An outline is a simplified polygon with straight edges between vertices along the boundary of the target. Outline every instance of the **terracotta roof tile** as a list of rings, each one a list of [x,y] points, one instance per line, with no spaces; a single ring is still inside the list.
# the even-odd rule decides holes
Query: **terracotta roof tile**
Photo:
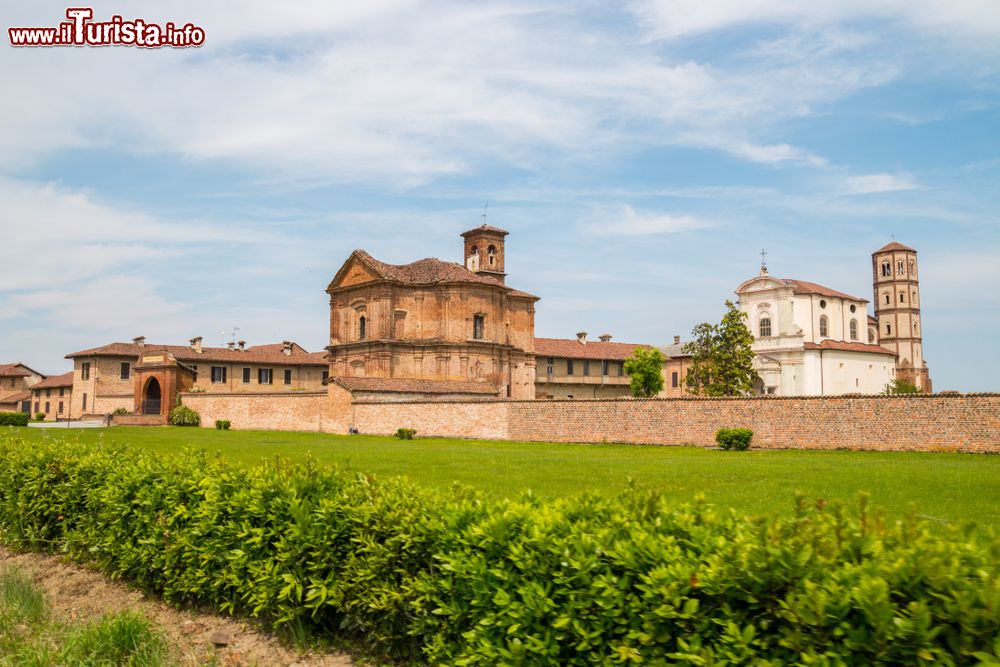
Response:
[[[200,354],[189,346],[150,344],[140,347],[133,343],[121,343],[118,342],[69,354],[66,358],[72,358],[91,356],[104,356],[137,358],[141,355],[146,356],[168,353],[179,361],[190,363],[208,362],[269,364],[288,366],[316,365],[327,365],[326,352],[307,353],[300,345],[293,344],[292,354],[286,356],[282,350],[282,344],[273,344],[249,347],[245,350],[210,347],[203,347]]]
[[[11,404],[16,404],[26,400],[30,400],[31,396],[30,391],[24,391],[6,397],[0,400],[0,404],[6,405]]]
[[[599,360],[623,360],[629,358],[637,348],[649,349],[651,345],[609,342],[589,341],[583,345],[576,339],[565,339],[535,338],[534,341],[536,357],[548,356],[564,358]]]
[[[27,377],[32,374],[21,364],[16,362],[0,365],[0,377]]]
[[[834,298],[840,298],[859,302],[868,303],[868,300],[857,297],[811,282],[792,279],[780,279],[785,283],[792,287],[794,294],[812,294]]]
[[[511,288],[501,281],[491,276],[474,273],[462,265],[452,262],[447,262],[434,258],[427,258],[403,265],[389,264],[376,259],[364,250],[358,249],[352,253],[364,262],[384,279],[411,285],[430,285],[440,283],[456,283],[477,284],[500,287],[508,291],[514,297],[538,299],[538,297],[522,291]]]
[[[808,350],[838,350],[890,355],[895,356],[895,353],[881,346],[855,342],[829,340],[825,340],[818,344],[810,342],[804,343],[804,348]]]
[[[36,384],[31,387],[32,390],[41,389],[53,388],[72,387],[74,373],[71,371],[60,375],[50,377]]]
[[[917,251],[914,249],[898,242],[892,241],[875,252],[878,253],[893,251],[907,251],[916,253]]]
[[[462,233],[461,236],[465,237],[466,236],[478,232],[485,231],[499,233],[505,235],[510,234],[507,231],[497,227],[485,224],[484,224],[477,227]]]
[[[352,392],[403,393],[438,394],[468,394],[497,395],[499,391],[497,387],[483,382],[435,380],[395,378],[348,377],[336,377],[328,380]]]

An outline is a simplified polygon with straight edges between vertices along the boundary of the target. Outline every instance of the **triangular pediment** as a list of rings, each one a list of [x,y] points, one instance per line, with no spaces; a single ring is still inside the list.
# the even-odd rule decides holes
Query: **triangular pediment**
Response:
[[[788,287],[787,283],[778,278],[766,275],[761,275],[746,281],[740,285],[736,291],[738,294],[762,291],[779,288]]]
[[[337,288],[345,287],[377,281],[383,278],[379,274],[360,257],[356,250],[345,262],[328,286],[328,291]]]

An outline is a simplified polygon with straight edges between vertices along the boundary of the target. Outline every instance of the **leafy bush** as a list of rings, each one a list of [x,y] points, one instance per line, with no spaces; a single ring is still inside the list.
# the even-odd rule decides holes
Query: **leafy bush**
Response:
[[[415,429],[407,428],[400,428],[396,430],[395,436],[399,439],[408,440],[412,440],[417,432]]]
[[[42,412],[37,412],[34,418],[35,421],[40,422],[44,421],[46,417],[46,413]]]
[[[365,643],[379,655],[411,664],[485,665],[712,664],[931,664],[954,665],[998,662],[1000,621],[1000,538],[990,531],[934,526],[915,518],[886,523],[862,501],[856,511],[800,501],[794,517],[752,519],[702,503],[676,508],[654,493],[631,491],[613,500],[586,495],[546,502],[529,495],[513,500],[490,500],[468,490],[430,491],[399,480],[378,481],[369,476],[273,460],[259,467],[239,468],[193,450],[168,458],[121,447],[64,442],[27,442],[13,436],[0,436],[0,535],[10,547],[64,553],[175,602],[209,605],[223,612],[262,618],[274,626],[307,630]]]
[[[0,426],[27,426],[29,419],[29,414],[22,412],[0,412]]]
[[[753,430],[745,428],[739,428],[727,429],[723,428],[718,430],[716,434],[716,441],[720,448],[724,450],[746,451],[750,448],[753,435]]]
[[[126,408],[122,407],[117,407],[111,414],[113,415],[124,416],[133,415],[132,411],[131,411]]]
[[[168,419],[170,424],[176,426],[191,426],[195,427],[200,425],[200,415],[192,409],[186,406],[179,404],[172,409]]]
[[[229,430],[231,426],[231,420],[223,420],[219,419],[215,421],[215,428],[218,430]]]

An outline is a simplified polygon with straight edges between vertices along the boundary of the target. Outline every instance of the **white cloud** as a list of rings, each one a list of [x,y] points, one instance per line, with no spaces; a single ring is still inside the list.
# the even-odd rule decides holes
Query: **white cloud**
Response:
[[[615,211],[595,212],[592,216],[592,221],[585,225],[585,229],[594,235],[639,236],[669,234],[700,229],[712,226],[711,222],[689,215],[676,215],[636,211],[632,206],[624,205]]]
[[[916,189],[920,185],[908,174],[877,173],[873,174],[848,177],[845,181],[845,192],[852,195],[890,192]]]

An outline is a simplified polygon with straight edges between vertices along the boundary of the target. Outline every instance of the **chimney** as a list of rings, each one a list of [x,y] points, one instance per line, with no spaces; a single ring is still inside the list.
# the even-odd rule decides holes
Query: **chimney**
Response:
[[[227,348],[230,350],[234,350],[235,346],[235,342],[233,341],[229,341],[227,344]]]
[[[288,340],[282,342],[282,351],[284,355],[289,356],[292,354],[292,341],[286,341]]]
[[[141,348],[144,348],[145,344],[145,336],[138,336],[134,338],[133,339],[133,344],[134,344]]]
[[[577,335],[576,333],[578,342],[585,345],[587,342],[587,332],[578,332]]]
[[[238,348],[241,351],[245,351],[246,341],[244,340],[240,340],[237,342]]]
[[[201,354],[202,352],[202,336],[192,338],[189,342],[191,347],[196,353]]]
[[[611,341],[612,337],[612,335],[606,333],[599,336],[599,340],[606,343]]]
[[[681,342],[681,336],[677,335],[675,335],[674,338],[674,345],[679,345]]]

